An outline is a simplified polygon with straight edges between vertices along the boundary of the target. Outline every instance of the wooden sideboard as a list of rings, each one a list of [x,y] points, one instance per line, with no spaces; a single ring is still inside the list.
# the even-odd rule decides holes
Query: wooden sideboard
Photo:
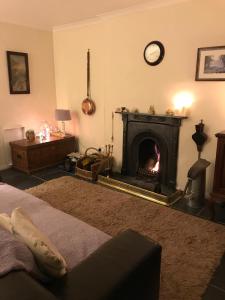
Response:
[[[63,162],[67,154],[76,151],[76,140],[74,136],[69,135],[63,138],[59,137],[50,137],[50,139],[41,141],[38,137],[32,143],[25,139],[11,142],[10,143],[12,158],[13,167],[24,172],[29,173],[51,166],[58,164]]]
[[[216,134],[217,140],[217,149],[216,156],[215,169],[213,186],[213,190],[211,194],[211,196],[209,200],[209,207],[211,211],[211,216],[214,220],[215,210],[214,206],[215,202],[225,202],[225,131],[222,132]]]

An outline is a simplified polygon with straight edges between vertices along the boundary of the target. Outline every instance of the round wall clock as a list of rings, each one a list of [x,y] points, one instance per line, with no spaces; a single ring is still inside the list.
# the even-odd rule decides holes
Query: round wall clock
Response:
[[[147,45],[144,50],[144,58],[147,64],[151,65],[152,66],[158,65],[163,59],[164,57],[165,51],[164,47],[162,43],[158,41],[153,41],[148,44]]]

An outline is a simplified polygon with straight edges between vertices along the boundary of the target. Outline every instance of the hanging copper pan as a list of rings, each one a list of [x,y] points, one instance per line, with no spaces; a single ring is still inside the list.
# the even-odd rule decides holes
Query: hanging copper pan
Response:
[[[87,57],[87,98],[84,99],[82,103],[82,109],[83,113],[87,115],[91,115],[95,112],[96,108],[94,101],[91,99],[90,90],[90,51],[88,48]]]

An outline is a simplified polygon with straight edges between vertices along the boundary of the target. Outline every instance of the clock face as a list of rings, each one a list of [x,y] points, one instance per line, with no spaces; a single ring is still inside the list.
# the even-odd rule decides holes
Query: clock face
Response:
[[[164,46],[158,41],[154,41],[150,43],[145,47],[144,54],[144,58],[146,62],[146,63],[153,66],[159,64],[162,60],[164,56]]]

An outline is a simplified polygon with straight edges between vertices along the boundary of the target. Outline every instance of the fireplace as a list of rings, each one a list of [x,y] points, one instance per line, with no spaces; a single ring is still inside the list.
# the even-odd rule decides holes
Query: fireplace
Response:
[[[170,195],[176,191],[177,162],[178,156],[178,152],[179,130],[183,117],[160,115],[153,115],[137,113],[122,113],[123,125],[123,156],[121,173],[130,183],[152,191],[166,195]]]

